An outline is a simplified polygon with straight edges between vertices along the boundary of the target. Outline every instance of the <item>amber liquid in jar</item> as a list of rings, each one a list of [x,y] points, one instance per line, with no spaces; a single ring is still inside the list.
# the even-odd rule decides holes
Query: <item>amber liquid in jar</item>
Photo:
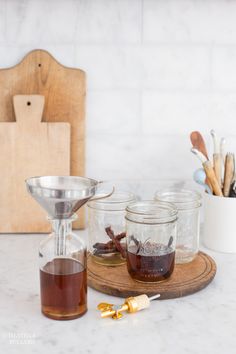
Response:
[[[152,245],[153,250],[148,253],[141,249],[137,252],[137,247],[133,246],[129,247],[127,254],[127,263],[128,271],[132,278],[138,281],[145,282],[156,282],[164,280],[170,277],[173,271],[175,262],[175,251],[170,247],[162,245],[159,245],[159,250],[156,245]]]
[[[49,318],[60,320],[68,320],[77,318],[83,315],[87,310],[87,281],[86,270],[81,263],[75,260],[66,258],[56,258],[52,261],[47,263],[40,272],[41,297],[42,313]]]

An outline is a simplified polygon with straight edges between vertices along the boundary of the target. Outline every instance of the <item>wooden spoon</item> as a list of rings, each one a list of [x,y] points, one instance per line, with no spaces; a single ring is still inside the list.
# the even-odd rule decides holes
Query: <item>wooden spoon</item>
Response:
[[[207,160],[209,160],[206,147],[205,142],[201,134],[197,131],[192,131],[190,135],[190,139],[193,146],[193,148],[195,148],[199,151],[205,156]],[[210,190],[213,190],[212,186],[209,180],[209,178],[206,178],[206,184],[209,186]]]
[[[228,197],[230,192],[230,187],[234,177],[235,169],[235,161],[234,154],[232,153],[227,153],[225,163],[224,183],[223,186],[223,193],[225,197]]]
[[[195,148],[201,152],[207,159],[208,160],[209,160],[207,152],[205,143],[203,138],[199,131],[192,131],[190,135],[190,139],[193,146]]]

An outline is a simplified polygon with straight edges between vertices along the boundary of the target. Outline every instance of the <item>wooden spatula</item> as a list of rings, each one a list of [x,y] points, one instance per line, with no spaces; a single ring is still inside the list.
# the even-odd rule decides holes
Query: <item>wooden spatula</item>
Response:
[[[222,170],[222,159],[220,151],[220,142],[218,137],[215,131],[212,128],[211,133],[210,131],[213,141],[214,148],[213,159],[213,164],[216,177],[218,182],[221,187],[222,184],[221,178]]]
[[[205,142],[201,134],[197,131],[192,131],[190,135],[190,139],[193,146],[193,148],[197,149],[199,151],[205,156],[207,160],[209,160],[206,147]],[[210,182],[208,177],[207,177],[205,182],[209,187],[213,191],[212,186]]]
[[[234,154],[232,153],[227,153],[225,161],[225,167],[224,180],[223,189],[223,193],[225,197],[228,197],[230,192],[230,187],[234,177],[235,169],[235,161]]]
[[[209,160],[205,143],[203,138],[199,131],[194,131],[190,133],[190,138],[193,148],[195,148],[199,151]]]
[[[195,148],[192,148],[191,151],[193,153],[197,156],[202,163],[204,169],[207,177],[206,183],[209,185],[208,183],[210,183],[211,189],[217,197],[218,196],[223,196],[220,185],[219,185],[215,175],[215,173],[211,163],[211,161],[207,160],[207,159],[200,151]]]

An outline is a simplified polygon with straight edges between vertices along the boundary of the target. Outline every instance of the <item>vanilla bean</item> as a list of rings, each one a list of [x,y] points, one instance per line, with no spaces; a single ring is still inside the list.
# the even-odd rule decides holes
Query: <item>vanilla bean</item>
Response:
[[[115,236],[117,240],[121,241],[122,239],[126,237],[126,232],[123,232],[121,233],[116,236]]]
[[[119,251],[124,259],[125,257],[126,259],[126,252],[123,248],[119,240],[117,239],[116,238],[113,231],[110,226],[105,229],[107,233],[108,236],[110,237],[114,244],[118,252]]]
[[[96,255],[112,253],[117,252],[121,253],[122,257],[126,259],[126,249],[125,245],[122,245],[120,241],[127,236],[126,235],[125,231],[117,235],[115,235],[113,230],[112,230],[111,226],[109,226],[105,228],[105,230],[107,234],[110,239],[111,240],[106,243],[95,243],[92,248],[95,248],[94,254]]]
[[[167,247],[170,248],[173,242],[173,236],[170,236]]]
[[[132,234],[130,238],[133,242],[134,242],[137,247],[136,255],[137,254],[138,254],[140,250],[141,244],[141,242],[136,239]]]
[[[113,241],[109,241],[106,243],[97,243],[93,245],[94,248],[99,249],[110,249],[114,248],[114,246]]]
[[[113,230],[112,231],[111,226],[109,226],[105,228],[105,230],[107,234],[110,238],[112,241],[115,236]]]

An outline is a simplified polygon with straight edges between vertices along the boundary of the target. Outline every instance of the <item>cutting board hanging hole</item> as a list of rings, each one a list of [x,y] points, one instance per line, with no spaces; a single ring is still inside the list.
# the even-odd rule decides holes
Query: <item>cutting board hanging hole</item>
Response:
[[[45,102],[44,96],[40,95],[15,95],[13,98],[13,105],[17,122],[19,122],[22,126],[26,126],[28,125],[32,127],[34,126],[36,129],[35,124],[41,123],[43,113],[44,105],[44,100]]]

